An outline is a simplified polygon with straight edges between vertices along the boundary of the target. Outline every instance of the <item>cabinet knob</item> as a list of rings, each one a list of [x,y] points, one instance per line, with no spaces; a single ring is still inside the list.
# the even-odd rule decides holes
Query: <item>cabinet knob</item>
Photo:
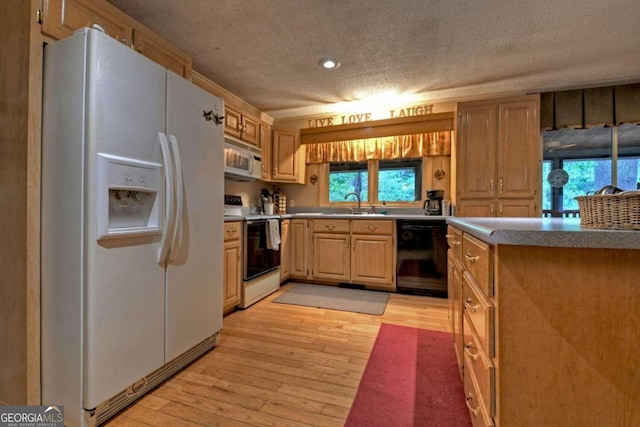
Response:
[[[480,306],[479,304],[477,305],[472,305],[473,301],[472,298],[467,298],[464,302],[464,307],[470,309],[474,314]]]
[[[464,255],[465,260],[466,260],[472,263],[476,263],[474,262],[481,257],[478,256],[474,256],[470,253],[468,253]]]
[[[478,357],[478,351],[477,351],[474,353],[473,353],[469,350],[474,347],[473,346],[472,342],[468,342],[465,346],[464,351],[475,361],[476,361]]]
[[[469,392],[466,398],[466,400],[465,402],[468,408],[473,414],[474,416],[478,416],[480,406],[479,405],[475,408],[472,408],[470,402],[476,399],[473,397],[473,393]]]

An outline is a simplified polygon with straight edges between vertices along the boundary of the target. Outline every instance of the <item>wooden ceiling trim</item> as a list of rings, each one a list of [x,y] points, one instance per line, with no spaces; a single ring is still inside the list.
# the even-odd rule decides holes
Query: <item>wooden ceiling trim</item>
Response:
[[[380,137],[393,136],[446,131],[450,131],[454,129],[454,112],[447,112],[422,115],[365,122],[361,123],[339,125],[323,127],[307,128],[300,130],[300,143],[305,144],[331,142]]]

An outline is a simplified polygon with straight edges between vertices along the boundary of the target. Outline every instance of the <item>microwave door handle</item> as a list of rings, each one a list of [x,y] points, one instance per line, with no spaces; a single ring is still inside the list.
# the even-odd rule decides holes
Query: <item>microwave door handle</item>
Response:
[[[174,218],[175,208],[173,164],[171,154],[166,135],[162,132],[158,132],[158,134],[164,166],[165,186],[165,215],[162,239],[158,255],[158,262],[162,267],[166,266],[170,243],[173,241],[175,229],[175,216]]]
[[[170,147],[172,152],[176,170],[175,177],[175,192],[176,212],[175,219],[176,219],[173,239],[169,253],[169,262],[175,261],[179,246],[182,239],[183,221],[184,188],[183,171],[177,139],[174,135],[169,135]]]

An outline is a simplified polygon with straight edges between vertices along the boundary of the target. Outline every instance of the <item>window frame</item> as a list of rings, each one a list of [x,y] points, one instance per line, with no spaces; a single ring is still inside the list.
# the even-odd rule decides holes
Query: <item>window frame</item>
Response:
[[[329,201],[329,187],[330,163],[321,163],[319,173],[320,177],[319,182],[319,193],[318,198],[320,206],[329,207],[357,207],[357,201],[352,197],[345,201],[339,201],[333,202]],[[368,201],[360,203],[362,207],[373,206],[380,207],[383,201],[377,199],[378,187],[379,160],[367,160],[368,182]],[[441,157],[439,156],[420,158],[421,164],[421,181],[420,200],[407,202],[397,201],[385,201],[385,206],[412,208],[422,208],[424,201],[424,189],[428,187],[431,182],[427,181],[428,172],[428,159],[433,159]]]

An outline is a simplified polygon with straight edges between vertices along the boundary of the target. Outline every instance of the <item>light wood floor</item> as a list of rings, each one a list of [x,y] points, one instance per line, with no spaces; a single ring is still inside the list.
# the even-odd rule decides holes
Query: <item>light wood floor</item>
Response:
[[[196,425],[219,426],[342,426],[347,416],[381,322],[445,331],[448,330],[447,299],[391,294],[384,316],[378,316],[274,303],[270,301],[292,285],[286,285],[279,291],[247,309],[225,316],[217,347],[119,414],[108,423],[109,427],[128,426],[192,426]]]

